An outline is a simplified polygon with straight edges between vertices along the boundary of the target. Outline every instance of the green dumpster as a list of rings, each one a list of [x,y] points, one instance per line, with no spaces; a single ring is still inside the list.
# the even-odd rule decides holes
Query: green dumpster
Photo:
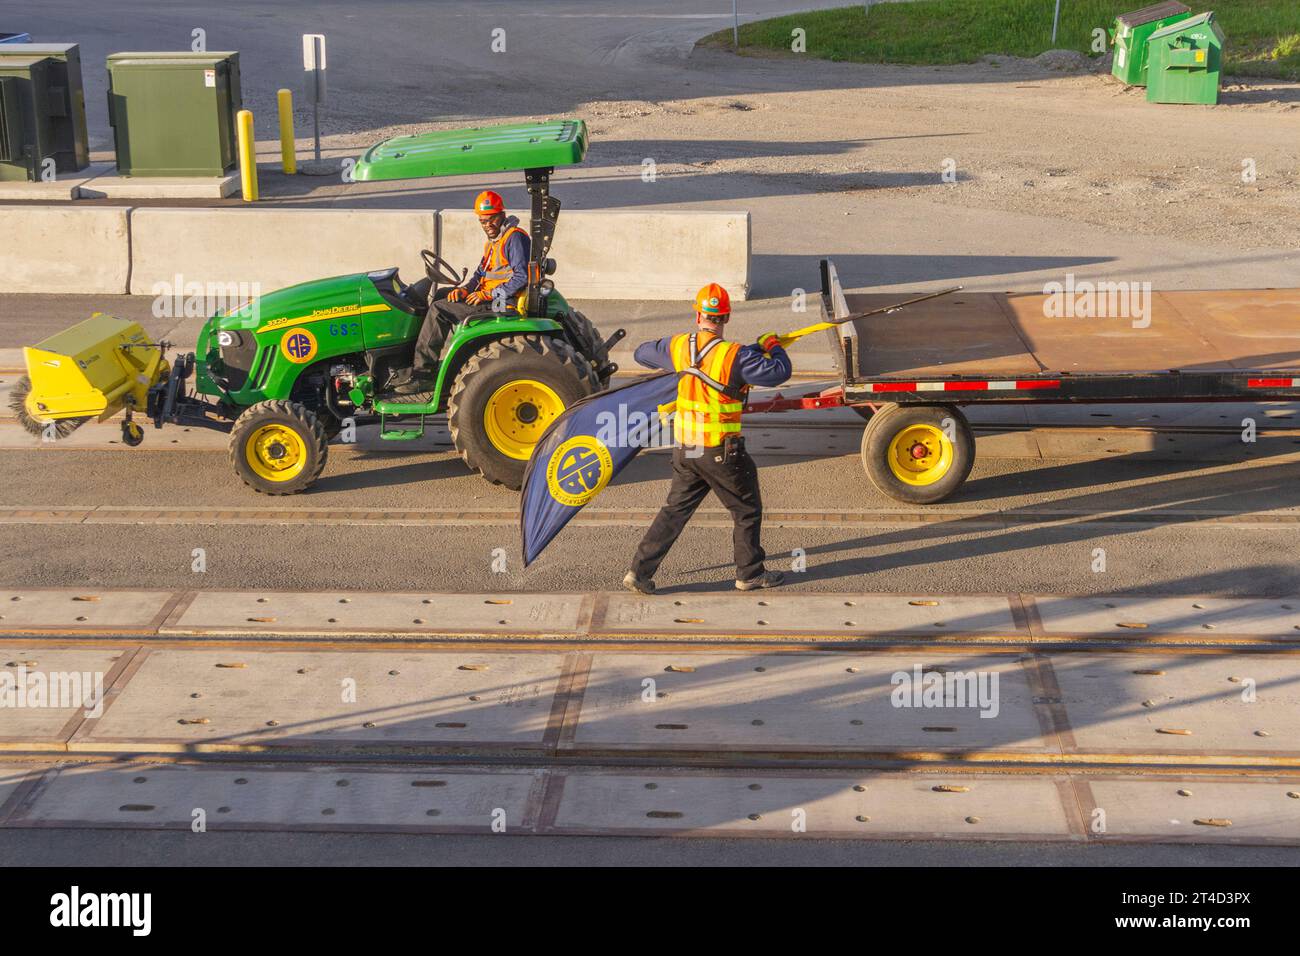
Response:
[[[1136,86],[1145,86],[1147,82],[1148,58],[1148,41],[1151,34],[1167,26],[1191,16],[1191,9],[1177,0],[1167,0],[1117,17],[1114,38],[1115,53],[1111,73],[1126,84]]]
[[[113,126],[118,170],[123,176],[221,176],[237,164],[235,117],[242,106],[238,52],[139,52],[113,54],[107,58],[109,81],[108,100],[109,122]]]
[[[1158,103],[1216,104],[1220,90],[1222,47],[1225,38],[1211,11],[1169,26],[1151,35],[1148,42],[1149,54],[1148,101]]]

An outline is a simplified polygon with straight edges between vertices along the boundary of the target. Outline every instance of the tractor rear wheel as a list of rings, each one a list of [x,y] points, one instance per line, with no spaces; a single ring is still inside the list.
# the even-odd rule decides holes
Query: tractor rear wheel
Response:
[[[52,419],[45,418],[30,400],[32,385],[29,377],[23,376],[16,381],[11,391],[9,405],[19,422],[26,431],[37,437],[48,437],[51,441],[66,437],[91,418],[87,417]],[[52,427],[52,431],[46,431]]]
[[[326,431],[318,416],[301,404],[287,401],[267,401],[250,406],[236,421],[230,434],[229,453],[235,471],[246,484],[257,492],[270,495],[287,495],[301,492],[313,484],[324,469],[328,454]]]
[[[571,314],[571,325],[582,347],[582,352],[594,365],[595,369],[601,369],[609,363],[609,353],[595,325],[580,311],[574,310]],[[607,389],[610,375],[606,374],[603,378],[598,378],[593,369],[592,378],[598,382],[596,389],[600,390]]]
[[[448,399],[448,421],[453,443],[466,464],[492,482],[519,490],[532,449],[549,427],[567,407],[590,393],[589,380],[572,348],[561,339],[530,334],[514,336],[492,342],[470,358],[458,374]]]

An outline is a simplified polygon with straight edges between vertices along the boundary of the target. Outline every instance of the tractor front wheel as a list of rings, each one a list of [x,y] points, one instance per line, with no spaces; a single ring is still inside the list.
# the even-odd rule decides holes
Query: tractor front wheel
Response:
[[[518,491],[533,447],[559,415],[569,406],[589,393],[588,380],[580,368],[580,359],[566,342],[557,338],[535,335],[517,335],[489,343],[468,360],[457,377],[448,399],[448,421],[454,445],[466,464],[489,480]]]
[[[880,407],[869,420],[863,436],[861,454],[864,470],[877,489],[896,500],[912,504],[931,504],[945,500],[958,490],[970,472],[975,456],[974,437],[966,418],[957,406],[945,405],[905,406],[891,403]]]
[[[313,484],[324,469],[328,453],[326,431],[318,416],[301,404],[287,401],[269,401],[250,406],[236,421],[230,434],[229,451],[235,471],[246,484],[257,492],[270,495],[287,495],[301,492]]]

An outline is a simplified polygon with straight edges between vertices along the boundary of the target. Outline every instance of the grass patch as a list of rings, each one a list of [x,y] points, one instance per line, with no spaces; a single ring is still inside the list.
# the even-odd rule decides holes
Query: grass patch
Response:
[[[799,27],[806,31],[807,55],[835,61],[937,65],[972,63],[989,54],[1031,58],[1052,48],[1069,49],[1093,56],[1094,29],[1113,27],[1116,15],[1147,5],[1152,0],[1063,0],[1057,43],[1051,41],[1054,0],[916,0],[904,3],[882,3],[864,13],[863,5],[790,15],[743,25],[740,30],[741,53],[791,52],[792,31]],[[1226,73],[1300,80],[1300,2],[1296,0],[1217,0],[1200,5],[1188,2],[1195,12],[1211,8],[1226,35],[1225,66]],[[731,49],[733,33],[729,28],[702,39],[700,45]]]

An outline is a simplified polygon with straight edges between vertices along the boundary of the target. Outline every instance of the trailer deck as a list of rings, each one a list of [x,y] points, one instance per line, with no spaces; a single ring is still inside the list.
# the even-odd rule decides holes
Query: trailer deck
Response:
[[[901,501],[920,505],[945,500],[961,486],[973,463],[974,441],[960,406],[974,402],[1009,403],[1247,401],[1300,400],[1300,289],[1151,292],[1131,297],[1129,288],[1078,285],[1053,294],[953,292],[888,310],[899,301],[896,294],[844,294],[833,263],[821,261],[821,308],[841,382],[838,386],[791,399],[782,396],[746,405],[749,412],[853,406],[870,418],[861,444],[864,469],[880,490]]]
[[[1054,314],[1050,295],[963,292],[913,305],[899,312],[856,319],[828,333],[834,337],[848,402],[889,392],[891,401],[935,391],[968,391],[961,401],[1088,401],[1300,398],[1300,289],[1151,292],[1145,314],[1101,317]],[[888,306],[896,295],[841,293],[830,264],[824,306],[830,317],[839,318]]]

